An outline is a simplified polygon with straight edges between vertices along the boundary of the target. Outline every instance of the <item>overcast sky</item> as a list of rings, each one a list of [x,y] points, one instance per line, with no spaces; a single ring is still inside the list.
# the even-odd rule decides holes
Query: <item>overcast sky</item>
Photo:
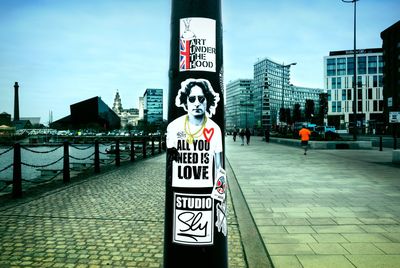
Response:
[[[7,112],[13,116],[14,84],[17,80],[20,85],[20,117],[41,117],[41,123],[48,124],[49,111],[53,111],[53,121],[69,115],[69,105],[99,95],[111,108],[117,88],[121,96],[123,108],[138,108],[138,98],[143,95],[146,88],[164,88],[164,101],[167,101],[170,27],[170,0],[0,0],[0,112]],[[267,57],[275,61],[285,63],[298,62],[291,69],[291,81],[294,85],[323,88],[323,57],[335,50],[353,49],[353,4],[347,4],[339,0],[283,0],[279,1],[261,0],[222,0],[225,84],[239,78],[253,78],[253,65],[259,59]],[[369,48],[382,47],[380,32],[399,20],[400,0],[360,0],[357,4],[357,48]]]

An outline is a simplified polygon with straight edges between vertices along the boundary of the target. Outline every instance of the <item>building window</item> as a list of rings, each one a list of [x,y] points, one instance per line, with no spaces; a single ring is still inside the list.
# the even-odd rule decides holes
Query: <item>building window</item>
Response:
[[[337,75],[346,75],[346,58],[338,58],[337,61]]]
[[[357,108],[359,112],[362,112],[362,101],[360,101],[362,100],[358,101],[358,107]]]
[[[344,89],[342,91],[342,100],[346,100],[346,95],[347,91],[348,90]]]
[[[376,74],[377,72],[377,56],[368,56],[368,74]]]
[[[379,101],[375,100],[373,102],[373,111],[378,111],[378,102]]]
[[[357,87],[360,88],[362,87],[362,76],[357,76]]]
[[[368,88],[368,99],[372,99],[372,88]]]
[[[379,111],[383,111],[384,101],[383,100],[379,100]]]
[[[352,89],[347,89],[347,99],[350,100],[352,99]]]
[[[336,89],[336,77],[332,77],[331,84],[331,89]]]
[[[332,76],[336,75],[336,59],[334,58],[332,59],[327,59],[327,76]]]
[[[332,112],[336,112],[336,102],[332,102]]]
[[[378,78],[375,74],[373,77],[373,87],[377,87],[378,85]]]
[[[347,75],[354,75],[354,58],[352,57],[348,57],[347,60]]]
[[[341,103],[339,100],[337,103],[337,112],[341,112]]]
[[[383,77],[384,76],[380,75],[378,77],[378,87],[383,87]]]
[[[337,89],[341,89],[342,88],[341,83],[341,77],[337,77]]]
[[[382,74],[383,72],[384,61],[383,60],[383,56],[378,56],[378,73]]]
[[[357,73],[361,75],[366,74],[367,65],[366,64],[366,56],[360,56],[356,59],[358,60],[357,65],[358,65],[357,72]]]
[[[358,88],[360,89],[357,89],[357,99],[360,100],[362,99],[362,89]]]
[[[329,101],[331,101],[331,90],[327,90],[328,100]]]

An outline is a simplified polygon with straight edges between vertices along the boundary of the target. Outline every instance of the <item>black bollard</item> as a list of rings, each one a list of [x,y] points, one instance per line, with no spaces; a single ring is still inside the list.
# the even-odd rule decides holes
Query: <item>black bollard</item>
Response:
[[[130,155],[130,161],[133,162],[135,161],[135,151],[134,140],[131,140]]]
[[[161,150],[162,146],[161,148],[162,142],[162,138],[160,134],[158,141],[159,139],[158,149],[159,155],[161,152]]]
[[[379,141],[379,151],[383,151],[383,138],[384,137],[380,136]]]
[[[151,140],[151,154],[153,157],[155,153],[155,149],[154,138],[152,135]]]
[[[68,141],[64,141],[63,146],[64,144],[64,148],[63,165],[63,182],[65,183],[69,183],[70,181],[70,170],[69,153],[69,143]]]
[[[116,166],[119,167],[120,165],[120,142],[117,138],[116,143],[115,159]]]
[[[146,158],[147,148],[147,141],[145,137],[143,137],[142,150],[143,158]]]
[[[220,0],[172,0],[170,52],[168,120],[166,147],[167,154],[164,232],[164,268],[192,267],[223,268],[228,267],[227,247],[226,188],[226,177],[224,159],[224,112],[221,4]]]
[[[99,148],[99,144],[98,140],[95,140],[94,155],[94,172],[96,173],[100,173],[100,157]]]
[[[21,150],[20,145],[19,143],[15,143],[13,147],[14,147],[13,171],[13,180],[12,197],[14,198],[18,198],[22,197],[22,182],[21,161]]]

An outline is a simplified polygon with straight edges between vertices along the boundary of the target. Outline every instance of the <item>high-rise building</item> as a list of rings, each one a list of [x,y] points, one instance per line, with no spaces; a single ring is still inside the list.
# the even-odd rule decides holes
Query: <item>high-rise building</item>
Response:
[[[383,101],[383,58],[382,54],[383,50],[380,48],[373,48],[371,49],[364,49],[356,51],[357,58],[356,63],[357,88],[355,98],[357,107],[353,107],[354,101],[353,83],[354,75],[354,57],[353,50],[341,51],[331,51],[328,56],[324,56],[324,87],[327,91],[328,97],[328,124],[333,125],[338,129],[348,129],[352,125],[348,122],[354,122],[354,108],[356,108],[356,116],[357,126],[364,131],[375,132],[377,123],[382,121]]]
[[[150,123],[161,123],[163,120],[163,90],[161,89],[154,89],[148,88],[145,92],[143,96],[144,102],[144,120]]]
[[[290,82],[290,66],[295,64],[286,65],[278,63],[266,58],[265,59],[259,60],[254,64],[254,72],[253,89],[255,97],[254,110],[256,128],[262,130],[277,124],[279,120],[279,112],[281,108],[289,109],[293,112],[293,106],[297,103],[304,108],[306,99],[312,99],[317,107],[318,106],[319,98],[319,94],[323,93],[323,89],[301,87],[293,86]]]
[[[225,108],[226,128],[229,132],[235,128],[254,128],[254,97],[252,85],[252,79],[239,79],[234,81],[229,82],[226,87],[226,101]]]
[[[389,122],[388,116],[389,112],[400,112],[400,20],[394,24],[386,29],[381,33],[381,37],[383,41],[382,47],[383,49],[383,59],[384,63],[383,74],[383,95],[384,99],[385,123]]]

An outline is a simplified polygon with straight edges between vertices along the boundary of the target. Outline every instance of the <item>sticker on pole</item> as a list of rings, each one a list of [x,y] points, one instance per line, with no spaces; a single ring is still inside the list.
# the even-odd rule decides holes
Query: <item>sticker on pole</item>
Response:
[[[176,106],[184,109],[188,113],[177,118],[170,123],[167,128],[167,148],[175,150],[175,157],[172,164],[172,187],[195,188],[205,188],[214,186],[215,171],[223,170],[222,163],[222,155],[223,151],[222,140],[222,133],[218,124],[211,119],[216,110],[217,104],[219,100],[219,94],[214,91],[209,81],[205,79],[197,79],[189,78],[181,83],[181,87],[178,92],[175,101]]]
[[[179,48],[180,52],[179,67],[179,71],[203,71],[216,72],[216,25],[215,20],[207,18],[194,18],[186,18],[180,19],[180,37]]]
[[[214,215],[214,208],[213,199],[208,194],[190,194],[174,193],[174,211],[173,234],[173,241],[174,243],[190,245],[213,245]]]

